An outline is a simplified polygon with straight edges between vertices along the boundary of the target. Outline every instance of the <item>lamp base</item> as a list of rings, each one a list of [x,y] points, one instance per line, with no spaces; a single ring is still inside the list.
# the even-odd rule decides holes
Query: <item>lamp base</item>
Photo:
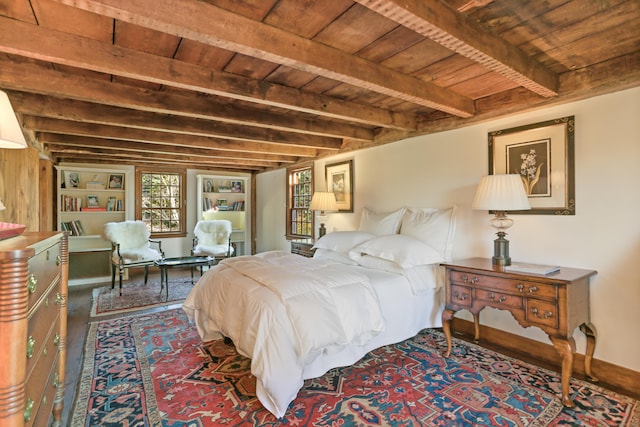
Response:
[[[492,257],[492,261],[493,265],[503,266],[507,266],[511,265],[511,259],[509,255],[509,241],[503,237],[507,234],[504,232],[497,232],[498,238],[494,240],[494,256]]]
[[[325,235],[326,233],[326,229],[324,223],[321,223],[319,229],[319,237],[321,237]]]

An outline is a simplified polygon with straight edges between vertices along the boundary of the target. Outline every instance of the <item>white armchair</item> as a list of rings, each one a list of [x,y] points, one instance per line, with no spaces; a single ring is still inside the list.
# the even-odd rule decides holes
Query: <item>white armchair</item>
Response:
[[[232,223],[228,220],[204,220],[198,222],[194,230],[194,239],[191,253],[195,256],[212,256],[218,259],[231,257],[234,253],[234,248],[231,243]]]
[[[122,281],[123,273],[126,268],[141,267],[145,267],[145,278],[144,283],[147,283],[149,266],[154,264],[155,260],[164,258],[164,254],[162,250],[160,241],[150,239],[150,232],[144,222],[140,221],[125,221],[123,222],[112,222],[104,224],[104,237],[112,243],[113,252],[111,257],[112,271],[112,289],[114,289],[116,268],[119,272],[119,292],[122,296]],[[151,243],[156,244],[158,249],[151,248]]]

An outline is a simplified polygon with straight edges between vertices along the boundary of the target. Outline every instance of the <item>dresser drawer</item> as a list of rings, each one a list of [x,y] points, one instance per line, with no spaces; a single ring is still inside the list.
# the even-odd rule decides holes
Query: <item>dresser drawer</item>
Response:
[[[458,305],[464,307],[471,307],[472,303],[472,291],[470,287],[455,285],[452,284],[450,287],[450,293],[449,298],[451,304]]]
[[[29,286],[29,294],[28,307],[29,309],[36,304],[41,295],[46,291],[48,287],[60,273],[61,269],[60,264],[60,245],[57,243],[37,254],[29,260],[29,274],[28,283],[24,285]]]
[[[59,329],[60,297],[60,281],[58,280],[41,302],[31,314],[28,321],[27,346],[25,353],[27,360],[26,374],[29,375],[37,357],[45,344],[45,339],[47,336],[51,340],[55,340]],[[53,344],[49,343],[46,348],[49,352],[53,350]]]
[[[52,342],[55,338],[50,335],[47,339],[48,343],[44,348],[48,351],[43,351],[36,356],[34,366],[32,372],[27,378],[25,389],[25,395],[26,399],[25,408],[26,413],[27,407],[31,406],[31,414],[30,422],[25,424],[27,426],[32,425],[36,415],[40,410],[41,405],[46,404],[51,404],[52,401],[50,397],[45,398],[49,387],[48,383],[57,370],[56,362],[58,357],[57,345],[53,346]]]
[[[521,296],[508,294],[490,290],[481,289],[477,289],[475,295],[476,299],[488,302],[488,305],[492,306],[496,308],[502,308],[509,309],[513,308],[522,309],[523,307],[523,299]]]
[[[57,369],[57,364],[61,362],[58,360],[51,371],[44,390],[37,413],[35,413],[35,418],[32,416],[33,423],[31,425],[35,427],[45,427],[50,425],[49,421],[51,417],[57,389],[60,384]]]
[[[450,276],[452,282],[461,284],[470,285],[480,288],[489,289],[513,295],[528,295],[551,300],[557,300],[557,285],[536,282],[489,275],[476,274],[472,272],[458,271],[452,271]]]
[[[557,329],[559,326],[558,308],[556,304],[537,300],[529,297],[526,301],[526,320],[533,324],[541,325]]]

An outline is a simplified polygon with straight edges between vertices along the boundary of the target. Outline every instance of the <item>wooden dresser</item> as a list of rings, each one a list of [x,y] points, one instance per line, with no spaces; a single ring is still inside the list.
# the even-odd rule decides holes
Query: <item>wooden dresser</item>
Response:
[[[68,242],[66,234],[57,232],[41,233],[33,232],[0,241],[0,427],[60,425],[64,400],[67,316],[68,274]]]
[[[587,343],[585,358],[585,372],[591,380],[598,381],[591,373],[591,364],[596,342],[595,328],[590,322],[589,286],[591,277],[596,271],[561,267],[558,272],[547,275],[543,275],[506,271],[500,266],[493,265],[491,259],[473,258],[446,264],[446,304],[442,315],[443,329],[447,342],[446,358],[451,354],[452,347],[450,323],[456,311],[464,309],[474,314],[475,340],[479,341],[479,313],[483,308],[488,307],[509,311],[522,327],[536,326],[546,332],[562,359],[562,403],[569,408],[575,405],[570,397],[569,388],[576,348],[573,332],[578,327],[586,335]]]

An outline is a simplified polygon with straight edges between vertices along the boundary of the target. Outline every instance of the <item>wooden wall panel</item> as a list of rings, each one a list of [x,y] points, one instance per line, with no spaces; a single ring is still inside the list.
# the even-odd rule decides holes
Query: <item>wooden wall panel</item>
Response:
[[[23,224],[27,226],[27,231],[40,231],[40,197],[39,190],[40,184],[38,176],[40,172],[39,163],[39,155],[36,149],[30,147],[26,149],[0,149],[0,196],[6,207],[5,211],[0,211],[0,221]],[[51,210],[46,214],[51,215]]]

